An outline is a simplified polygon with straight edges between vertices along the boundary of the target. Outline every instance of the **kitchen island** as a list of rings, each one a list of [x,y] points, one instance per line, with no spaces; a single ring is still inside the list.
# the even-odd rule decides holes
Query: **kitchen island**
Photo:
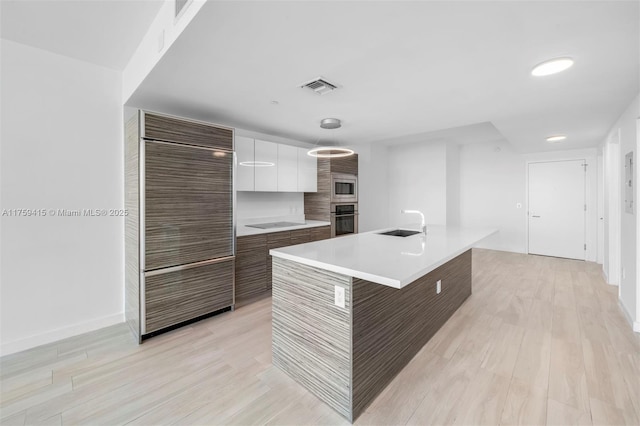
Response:
[[[405,237],[381,235],[382,230],[271,250],[273,258],[273,363],[350,421],[354,421],[459,307],[471,293],[471,247],[498,231],[491,229],[471,229],[431,226],[426,236],[421,233]]]

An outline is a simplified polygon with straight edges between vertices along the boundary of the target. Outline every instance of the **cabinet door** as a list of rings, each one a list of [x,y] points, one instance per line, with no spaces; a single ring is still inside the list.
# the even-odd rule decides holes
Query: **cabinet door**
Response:
[[[317,158],[307,155],[308,148],[297,148],[298,174],[297,179],[298,183],[297,192],[317,192]]]
[[[246,300],[264,293],[267,289],[267,251],[266,234],[250,236],[242,236],[237,238],[237,250],[235,272],[235,289],[236,303],[241,303]]]
[[[143,116],[142,137],[145,138],[215,148],[220,148],[224,150],[232,150],[233,136],[233,132],[231,129],[219,127],[206,123],[151,113],[143,112]]]
[[[290,244],[293,245],[301,244],[306,243],[311,241],[310,236],[310,230],[308,229],[301,229],[299,230],[294,230],[290,231]]]
[[[358,157],[357,153],[347,157],[335,158],[330,159],[330,167],[332,173],[338,173],[351,174],[358,175]]]
[[[230,151],[222,156],[213,154],[217,152],[210,149],[161,142],[145,141],[145,170],[144,174],[145,184],[144,206],[145,230],[145,270],[152,270],[233,255],[232,200],[232,156]]]
[[[313,241],[317,241],[331,238],[331,230],[330,226],[323,226],[321,227],[315,227],[310,229],[310,240]]]
[[[196,266],[164,273],[147,273],[145,280],[145,325],[144,334],[150,333],[231,306],[233,302],[233,283],[234,259],[230,258],[218,262]]]
[[[278,144],[277,170],[278,176],[277,190],[280,192],[297,192],[298,190],[297,178],[298,170],[298,148],[288,145]]]
[[[255,176],[254,153],[254,139],[240,136],[235,136],[235,147],[237,166],[236,164],[235,187],[237,191],[254,191],[255,186],[254,181]]]
[[[255,161],[259,166],[255,167],[255,191],[274,192],[278,190],[277,185],[278,180],[277,165],[278,145],[270,142],[255,139],[254,143]]]
[[[267,254],[268,250],[283,247],[290,245],[290,231],[285,231],[281,232],[271,233],[267,234]],[[272,289],[272,256],[268,254],[267,265],[267,289]]]

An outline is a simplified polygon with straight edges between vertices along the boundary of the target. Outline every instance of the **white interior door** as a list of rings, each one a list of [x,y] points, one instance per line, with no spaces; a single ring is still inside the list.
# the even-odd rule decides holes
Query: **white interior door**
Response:
[[[604,236],[604,204],[604,162],[603,149],[599,148],[597,159],[597,245],[596,262],[599,264],[604,264],[604,255],[605,251]]]
[[[528,172],[529,190],[529,224],[528,253],[535,254],[585,260],[585,174],[584,160],[571,160],[550,162],[530,163]]]

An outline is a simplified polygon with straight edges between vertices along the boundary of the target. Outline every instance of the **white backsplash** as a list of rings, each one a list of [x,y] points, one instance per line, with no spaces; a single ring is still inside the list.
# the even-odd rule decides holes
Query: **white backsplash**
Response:
[[[289,221],[302,222],[305,220],[304,213],[304,193],[276,192],[246,192],[242,191],[236,193],[236,219],[238,225],[276,221]]]

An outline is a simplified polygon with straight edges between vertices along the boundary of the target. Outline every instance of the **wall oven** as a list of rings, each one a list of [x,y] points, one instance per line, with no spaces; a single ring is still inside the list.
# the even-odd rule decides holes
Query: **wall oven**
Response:
[[[331,236],[333,237],[358,233],[358,218],[357,203],[331,203]]]
[[[357,190],[357,175],[333,173],[331,175],[331,203],[357,203],[358,199]]]

